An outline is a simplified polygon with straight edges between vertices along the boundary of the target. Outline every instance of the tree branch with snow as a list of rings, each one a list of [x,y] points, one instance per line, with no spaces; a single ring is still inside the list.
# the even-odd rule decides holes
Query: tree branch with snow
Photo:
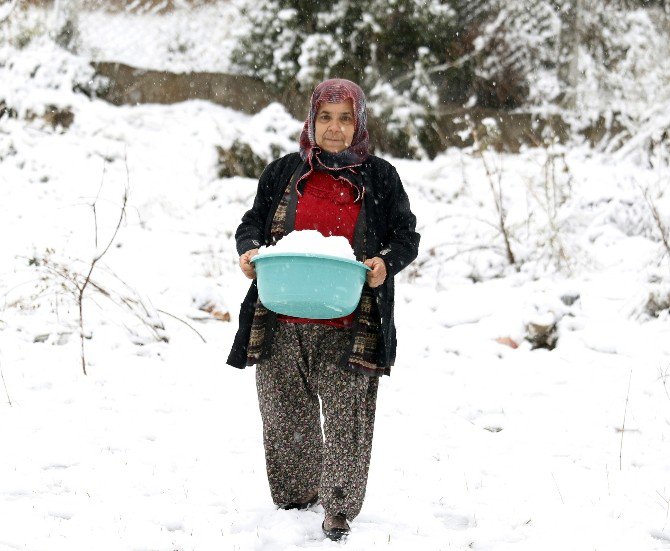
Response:
[[[18,4],[18,0],[9,0],[9,1],[0,6],[0,24],[1,24],[8,20],[14,10]]]

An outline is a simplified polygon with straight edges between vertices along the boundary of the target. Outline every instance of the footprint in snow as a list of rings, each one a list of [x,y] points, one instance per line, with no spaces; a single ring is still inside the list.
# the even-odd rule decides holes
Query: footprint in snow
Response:
[[[163,522],[162,525],[170,532],[181,531],[185,530],[182,522],[175,520],[173,521]]]
[[[458,514],[446,512],[441,512],[436,515],[440,519],[448,529],[463,530],[471,527],[471,519],[466,516]]]
[[[73,464],[58,463],[54,463],[52,464],[45,465],[41,468],[44,470],[60,470],[67,469],[73,466]]]

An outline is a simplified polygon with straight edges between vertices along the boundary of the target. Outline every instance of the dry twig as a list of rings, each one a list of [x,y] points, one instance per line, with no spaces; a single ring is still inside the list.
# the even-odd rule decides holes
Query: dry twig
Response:
[[[669,513],[670,515],[670,498],[667,498],[657,490],[656,492],[663,502],[665,506],[666,515],[665,519],[666,523],[667,524]]]
[[[664,389],[665,393],[669,400],[670,400],[670,394],[668,390],[667,381],[670,376],[670,367],[666,367],[665,369],[659,367],[659,378],[662,382]]]
[[[629,398],[630,389],[632,376],[632,368],[631,368],[629,377],[629,381],[627,394],[625,404],[623,422],[621,432],[620,452],[619,457],[619,462],[620,470],[622,470],[622,453],[623,441],[625,430],[626,415]]]
[[[565,504],[564,500],[557,482],[555,477],[553,473],[551,473],[553,481],[554,481],[556,488],[562,503]]]
[[[476,245],[455,253],[446,259],[442,258],[441,262],[452,260],[460,255],[479,250],[493,250],[500,254],[504,254],[510,264],[515,265],[516,260],[511,247],[511,233],[502,202],[502,174],[498,171],[498,177],[497,192],[495,188],[494,175],[483,153],[483,144],[479,141],[476,129],[470,120],[467,120],[476,146],[472,149],[478,153],[484,165],[498,214],[498,221],[495,223],[485,219],[470,215],[462,215],[452,214],[439,217],[436,222],[440,222],[450,218],[465,217],[469,220],[481,223],[490,227],[502,235],[505,245],[504,251],[494,245]],[[461,162],[462,175],[464,183],[464,188],[468,186],[464,163]],[[438,127],[434,125],[434,128],[441,140],[446,143],[444,136]],[[444,243],[434,247],[434,248],[448,245],[448,243]],[[418,262],[427,262],[429,259]]]
[[[643,187],[636,181],[638,187],[640,190],[651,213],[661,238],[662,243],[670,260],[670,230],[663,221],[656,204],[656,201],[651,197],[648,189]]]
[[[11,408],[12,404],[13,405],[10,397],[8,391],[4,377],[4,376],[1,363],[0,364],[0,377],[2,378],[3,384],[8,402]]]
[[[448,70],[452,68],[459,67],[474,58],[480,51],[476,49],[468,53],[453,61],[438,65],[433,66],[424,71],[427,75]],[[391,83],[391,87],[397,88],[397,86],[405,81],[412,79],[415,75],[415,71],[412,70],[394,79]]]
[[[207,342],[203,336],[190,324],[186,321],[181,318],[166,311],[159,309],[157,309],[157,311],[185,324],[199,336],[203,342],[203,344]]]
[[[83,373],[87,374],[86,370],[85,351],[84,341],[85,337],[84,332],[84,319],[83,306],[84,294],[91,280],[91,276],[96,265],[106,254],[116,238],[122,222],[125,216],[129,190],[129,174],[127,161],[127,157],[125,160],[126,174],[127,179],[122,200],[122,204],[118,221],[113,233],[106,246],[103,251],[95,256],[91,262],[88,272],[81,284],[76,277],[72,280],[79,293],[76,298],[78,306],[81,350],[81,358]],[[98,234],[96,204],[98,198],[97,195],[91,206],[93,211],[95,227],[95,243],[98,244]]]
[[[474,149],[479,156],[483,163],[490,188],[493,196],[496,209],[498,216],[498,230],[502,235],[505,245],[507,259],[510,265],[516,265],[516,260],[511,247],[510,238],[510,234],[506,219],[506,212],[503,204],[502,181],[502,171],[497,171],[497,183],[495,180],[494,173],[486,159],[483,149],[483,145],[479,139],[478,133],[474,124],[471,123],[471,130],[475,144]]]
[[[567,268],[569,273],[573,273],[569,258],[562,240],[560,234],[561,229],[557,221],[558,215],[558,209],[564,200],[558,196],[558,188],[555,171],[555,159],[553,153],[547,152],[547,158],[544,164],[543,171],[544,178],[543,182],[542,197],[537,192],[530,181],[527,181],[527,189],[537,204],[541,207],[545,214],[549,233],[549,244],[551,248],[552,257],[558,259],[558,269],[562,263]]]
[[[147,306],[138,293],[109,268],[98,264],[95,271],[106,273],[118,281],[128,293],[120,291],[111,286],[107,286],[90,276],[88,282],[88,287],[107,299],[122,310],[129,313],[150,330],[156,341],[168,342],[168,338],[164,333],[164,327],[162,323],[155,315],[156,310]],[[50,276],[54,279],[62,282],[62,288],[72,296],[74,301],[78,302],[80,291],[84,282],[84,275],[64,263],[53,260],[48,256],[34,263],[39,266]],[[94,300],[89,292],[86,300]],[[57,297],[58,291],[50,293]],[[101,310],[104,308],[93,301]],[[124,325],[132,333],[131,329]],[[43,292],[40,296],[44,296]]]

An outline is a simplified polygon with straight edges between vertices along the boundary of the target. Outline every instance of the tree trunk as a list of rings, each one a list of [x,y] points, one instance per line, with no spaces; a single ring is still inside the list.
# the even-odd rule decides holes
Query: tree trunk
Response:
[[[579,52],[582,36],[581,24],[584,5],[584,0],[567,0],[563,3],[561,14],[562,21],[560,43],[561,59],[559,67],[559,77],[565,87],[562,103],[566,109],[575,109],[577,102],[577,85],[580,79],[579,70]]]

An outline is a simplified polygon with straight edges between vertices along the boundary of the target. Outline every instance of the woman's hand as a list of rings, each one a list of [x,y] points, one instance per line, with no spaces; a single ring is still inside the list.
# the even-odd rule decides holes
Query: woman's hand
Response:
[[[239,258],[239,264],[242,271],[247,278],[252,279],[256,279],[256,272],[254,266],[249,260],[258,254],[259,250],[260,249],[256,248],[248,251],[243,254]]]
[[[385,281],[387,274],[386,265],[383,259],[379,257],[374,257],[366,260],[364,264],[371,268],[371,270],[367,272],[367,283],[372,288],[378,287],[380,285]]]

